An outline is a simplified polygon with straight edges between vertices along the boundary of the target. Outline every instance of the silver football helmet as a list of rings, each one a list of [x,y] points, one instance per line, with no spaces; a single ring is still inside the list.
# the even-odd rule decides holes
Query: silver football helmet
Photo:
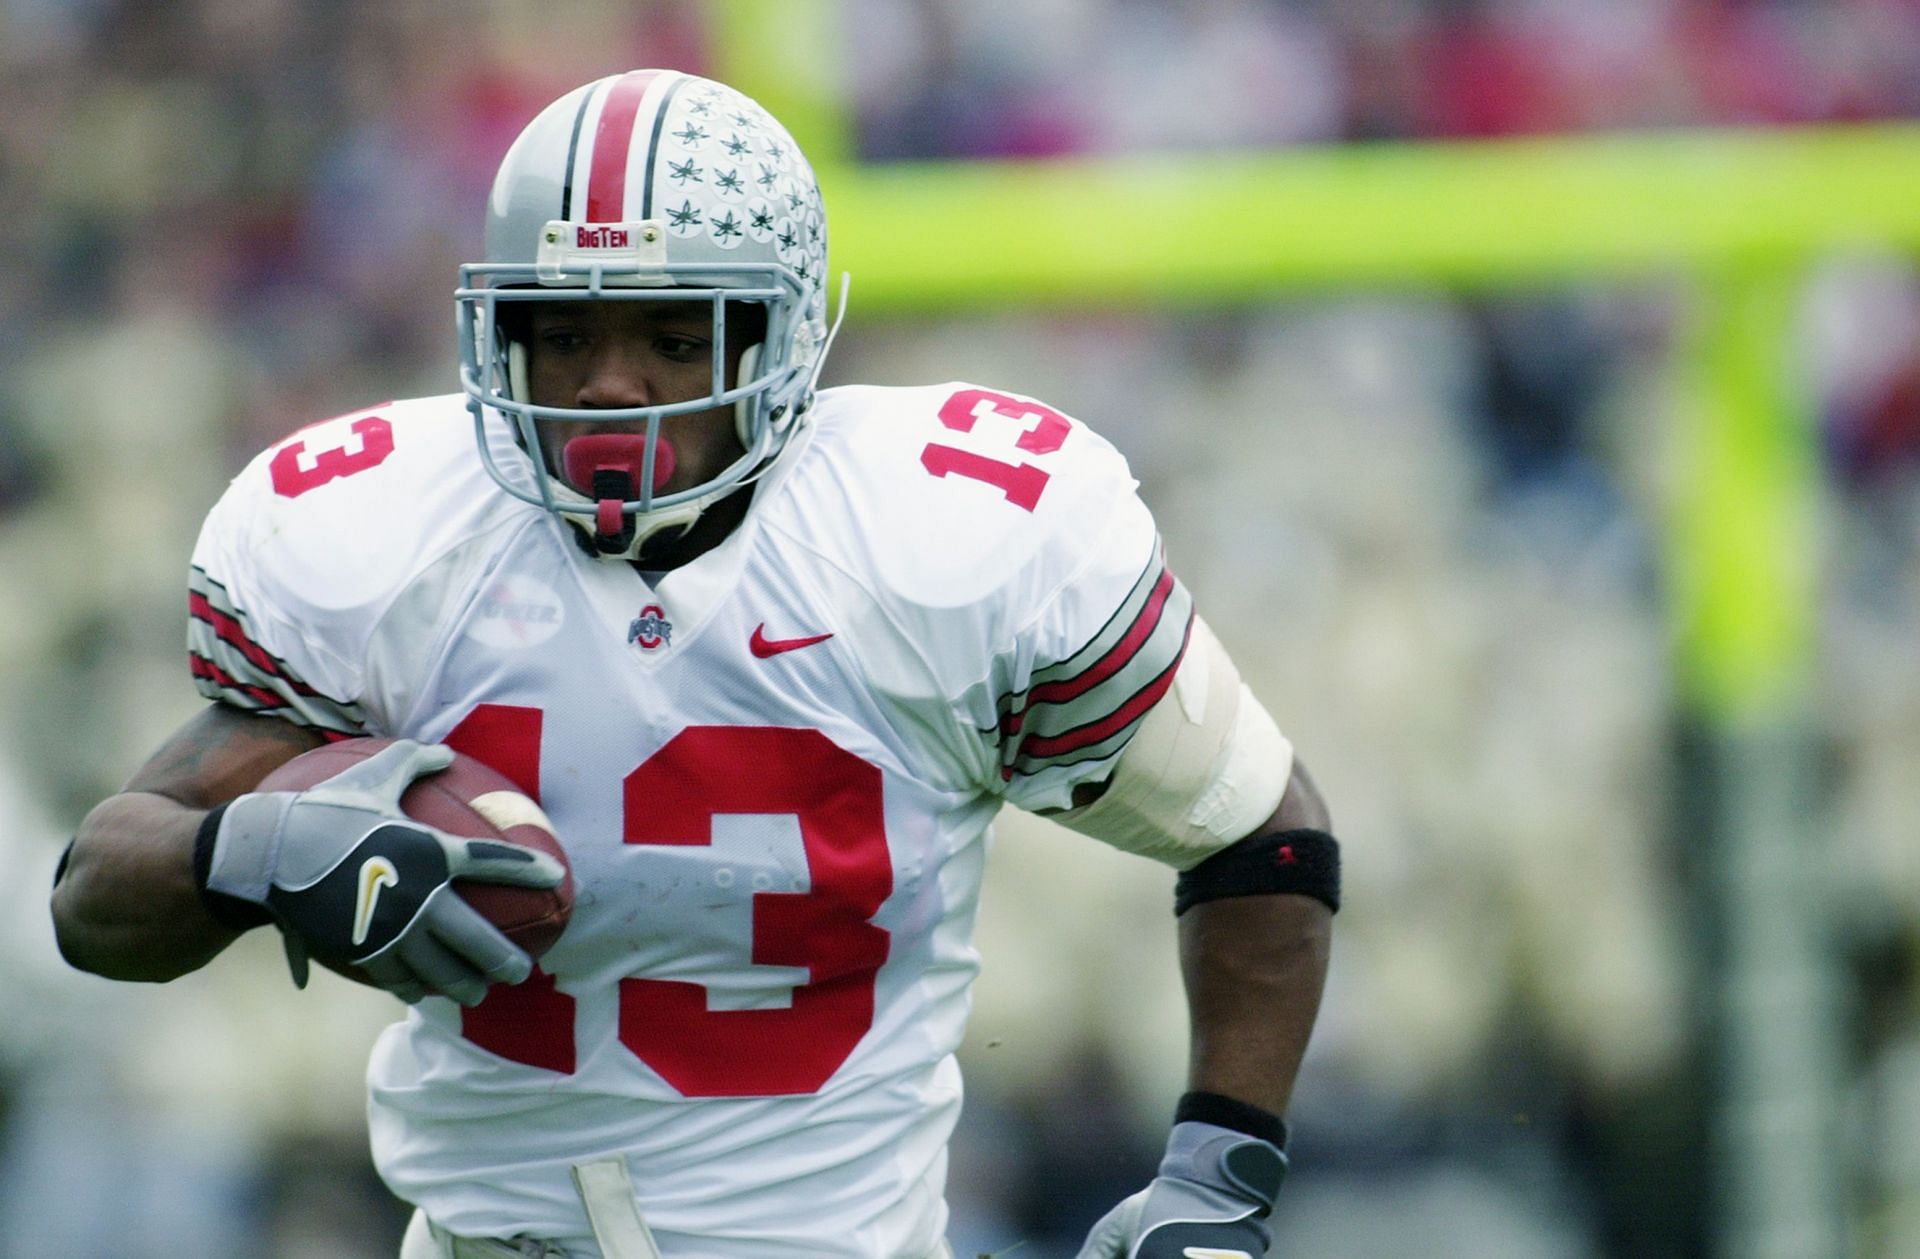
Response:
[[[785,129],[754,101],[721,83],[671,70],[637,70],[584,85],[547,106],[520,134],[501,163],[488,200],[484,262],[462,265],[457,300],[462,380],[487,471],[506,492],[575,521],[601,554],[634,557],[645,540],[669,528],[687,529],[711,503],[773,465],[803,421],[830,338],[824,290],[827,244],[823,202],[811,167]],[[592,300],[696,303],[707,308],[713,331],[709,393],[664,405],[611,409],[540,406],[529,398],[525,348],[501,314],[509,303]],[[658,442],[663,418],[731,405],[744,454],[717,476],[697,485],[657,495],[670,472],[671,449]],[[580,494],[550,468],[539,438],[540,425],[557,421],[646,426],[644,437],[574,439],[565,460],[576,484],[590,476],[593,492]],[[742,355],[736,382],[727,381],[726,328],[730,304],[753,303],[765,312],[765,336]],[[505,416],[533,467],[530,479],[488,444],[487,409]]]

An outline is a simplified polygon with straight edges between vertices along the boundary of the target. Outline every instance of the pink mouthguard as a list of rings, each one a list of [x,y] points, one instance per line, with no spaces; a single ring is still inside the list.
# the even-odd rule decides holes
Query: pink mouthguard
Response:
[[[605,434],[584,435],[568,441],[561,452],[567,481],[599,497],[596,524],[600,534],[610,537],[622,532],[622,502],[641,486],[648,442],[644,434]],[[653,492],[659,493],[672,477],[676,464],[673,448],[665,439],[654,442]],[[624,479],[625,489],[607,484],[601,474],[612,473]]]

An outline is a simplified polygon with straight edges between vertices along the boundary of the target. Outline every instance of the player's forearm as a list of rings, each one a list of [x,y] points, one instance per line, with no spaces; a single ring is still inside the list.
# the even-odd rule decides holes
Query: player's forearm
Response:
[[[193,874],[194,839],[205,812],[149,792],[131,791],[104,800],[81,824],[66,869],[53,892],[52,911],[57,940],[63,956],[74,967],[115,979],[156,982],[170,980],[202,966],[236,937],[236,933],[212,919],[204,908]]]
[[[1283,1115],[1319,1009],[1330,955],[1332,912],[1322,901],[1306,895],[1277,893],[1226,897],[1196,904],[1181,916],[1179,942],[1192,1022],[1190,1089],[1220,1094]],[[1282,801],[1260,831],[1331,830],[1330,810],[1304,763],[1296,757]]]
[[[81,823],[66,871],[53,894],[53,916],[61,952],[73,966],[117,979],[165,981],[198,968],[231,942],[238,934],[208,916],[193,873],[194,842],[206,811],[251,789],[274,769],[324,741],[318,733],[271,716],[259,716],[214,702],[190,719],[134,774],[125,791],[99,804]]]
[[[1220,1094],[1283,1115],[1319,1008],[1330,952],[1332,914],[1324,904],[1307,896],[1279,894],[1219,899],[1194,906],[1180,920],[1180,945],[1192,1023],[1191,1089]]]

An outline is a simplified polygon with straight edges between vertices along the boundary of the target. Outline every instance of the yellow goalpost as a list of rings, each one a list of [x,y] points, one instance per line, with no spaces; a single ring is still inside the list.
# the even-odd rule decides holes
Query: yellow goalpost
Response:
[[[1806,739],[1823,512],[1817,427],[1801,385],[1795,323],[1801,281],[1812,263],[1846,249],[1920,251],[1920,125],[1763,131],[1697,131],[1453,143],[1378,143],[1269,152],[1009,162],[854,163],[839,72],[847,54],[835,0],[709,0],[721,73],[783,118],[816,161],[832,219],[832,271],[855,275],[856,315],[1012,307],[1219,306],[1342,290],[1440,286],[1477,290],[1677,277],[1690,285],[1689,325],[1681,343],[1684,408],[1670,426],[1677,477],[1661,528],[1680,703],[1710,731],[1719,954],[1705,991],[1719,1022],[1715,1143],[1723,1169],[1717,1231],[1726,1253],[1802,1258],[1844,1253],[1844,1212],[1836,1120],[1841,1083],[1827,904],[1802,876],[1812,823]]]

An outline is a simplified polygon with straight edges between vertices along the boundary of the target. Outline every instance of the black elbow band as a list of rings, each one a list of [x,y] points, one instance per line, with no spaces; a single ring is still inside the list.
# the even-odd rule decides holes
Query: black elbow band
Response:
[[[1221,898],[1288,893],[1313,897],[1336,913],[1340,906],[1340,865],[1338,843],[1329,833],[1312,829],[1298,829],[1254,835],[1231,845],[1179,875],[1176,885],[1176,916],[1198,904]]]

